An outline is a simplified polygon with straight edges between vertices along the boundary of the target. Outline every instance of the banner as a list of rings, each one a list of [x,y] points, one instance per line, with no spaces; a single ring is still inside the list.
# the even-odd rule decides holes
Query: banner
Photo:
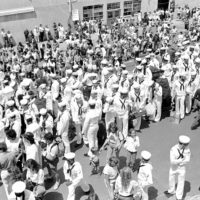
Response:
[[[79,13],[78,9],[73,9],[72,12],[72,21],[79,21]]]

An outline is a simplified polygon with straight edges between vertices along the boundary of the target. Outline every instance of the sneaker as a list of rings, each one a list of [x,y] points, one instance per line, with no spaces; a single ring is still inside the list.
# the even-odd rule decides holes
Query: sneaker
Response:
[[[60,182],[61,181],[56,181],[56,182],[53,187],[54,190],[57,190],[59,188]]]

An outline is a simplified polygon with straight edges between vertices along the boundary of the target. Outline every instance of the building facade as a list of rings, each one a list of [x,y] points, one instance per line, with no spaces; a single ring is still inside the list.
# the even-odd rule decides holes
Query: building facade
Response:
[[[79,13],[79,16],[81,20],[93,20],[100,19],[104,21],[102,22],[109,24],[117,17],[128,17],[138,13],[141,9],[141,5],[142,0],[103,0],[99,1],[95,0],[78,0],[73,2],[72,3],[72,9],[78,9]]]

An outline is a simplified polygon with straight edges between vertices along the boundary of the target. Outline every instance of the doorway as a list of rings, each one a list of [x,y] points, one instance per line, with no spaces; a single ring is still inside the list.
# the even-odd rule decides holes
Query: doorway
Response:
[[[167,10],[169,7],[169,0],[158,0],[158,9],[160,9]]]

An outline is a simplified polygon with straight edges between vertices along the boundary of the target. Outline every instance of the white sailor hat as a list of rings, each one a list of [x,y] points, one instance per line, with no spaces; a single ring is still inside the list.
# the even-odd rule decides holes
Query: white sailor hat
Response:
[[[25,191],[26,187],[26,184],[25,183],[21,181],[19,181],[15,182],[12,186],[12,191],[15,193],[19,194]]]
[[[40,114],[43,115],[45,115],[47,113],[47,109],[45,108],[41,108],[40,110]]]
[[[21,105],[23,106],[28,104],[28,100],[23,98],[20,102]]]
[[[76,71],[71,74],[74,76],[78,76],[78,72]]]
[[[96,100],[92,99],[90,99],[88,103],[90,104],[88,105],[95,105],[96,104]]]
[[[106,102],[111,103],[113,100],[113,98],[111,97],[107,97],[106,100]]]
[[[181,55],[181,53],[177,51],[175,54],[177,56]]]
[[[44,83],[40,85],[39,88],[44,89],[46,88],[46,84]]]
[[[9,82],[6,78],[3,82],[4,84]]]
[[[98,92],[98,90],[94,89],[91,91],[91,94],[97,94]]]
[[[137,65],[136,68],[140,70],[141,69],[144,67],[141,65]]]
[[[137,62],[141,62],[143,60],[140,58],[136,58],[136,59]]]
[[[66,74],[72,74],[73,71],[71,69],[67,69],[66,72]]]
[[[146,59],[150,59],[150,54],[149,54],[145,56]]]
[[[26,78],[22,81],[21,85],[22,83],[22,86],[26,87],[30,85],[31,80]]]
[[[180,136],[179,137],[179,142],[183,144],[189,144],[190,142],[190,138],[188,136],[182,135]]]
[[[66,102],[63,101],[59,103],[58,104],[59,107],[63,107],[66,106]]]
[[[67,160],[70,160],[75,158],[75,153],[73,152],[68,152],[70,153],[65,153],[64,156]]]
[[[7,101],[6,105],[9,106],[13,106],[15,102],[12,100],[8,100],[10,101]]]
[[[50,76],[52,78],[56,78],[56,74],[55,73],[51,73]]]
[[[126,65],[125,64],[121,64],[121,66],[120,67],[124,69],[126,68]]]
[[[110,66],[109,68],[108,66],[108,71],[111,72],[114,70],[114,67]]]
[[[120,86],[116,83],[112,85],[113,90],[114,89],[118,89],[119,87]]]
[[[26,120],[31,119],[32,119],[32,116],[29,114],[25,114],[25,118]]]
[[[141,62],[141,64],[146,64],[147,62],[146,58],[145,60],[144,58]]]
[[[125,88],[121,88],[120,91],[121,94],[127,94],[128,92],[129,91]]]
[[[105,59],[104,58],[101,62],[101,64],[107,65],[108,63],[109,62]]]
[[[65,78],[61,78],[60,81],[62,83],[64,83],[68,80]]]
[[[73,67],[73,69],[78,69],[79,67],[76,63]]]
[[[200,63],[200,58],[198,56],[195,60],[196,63]]]
[[[12,112],[8,114],[8,118],[14,118],[16,115],[16,113],[14,112]]]
[[[122,73],[123,75],[127,75],[128,73],[128,71],[127,70],[123,70]]]
[[[92,84],[97,84],[98,82],[98,80],[96,79],[92,81]]]
[[[151,153],[147,151],[145,151],[145,150],[141,152],[141,157],[145,160],[149,160],[151,157]]]
[[[148,48],[150,49],[147,49],[147,52],[152,52],[152,49]]]
[[[135,89],[139,89],[140,88],[140,84],[138,82],[134,82],[133,87]]]

